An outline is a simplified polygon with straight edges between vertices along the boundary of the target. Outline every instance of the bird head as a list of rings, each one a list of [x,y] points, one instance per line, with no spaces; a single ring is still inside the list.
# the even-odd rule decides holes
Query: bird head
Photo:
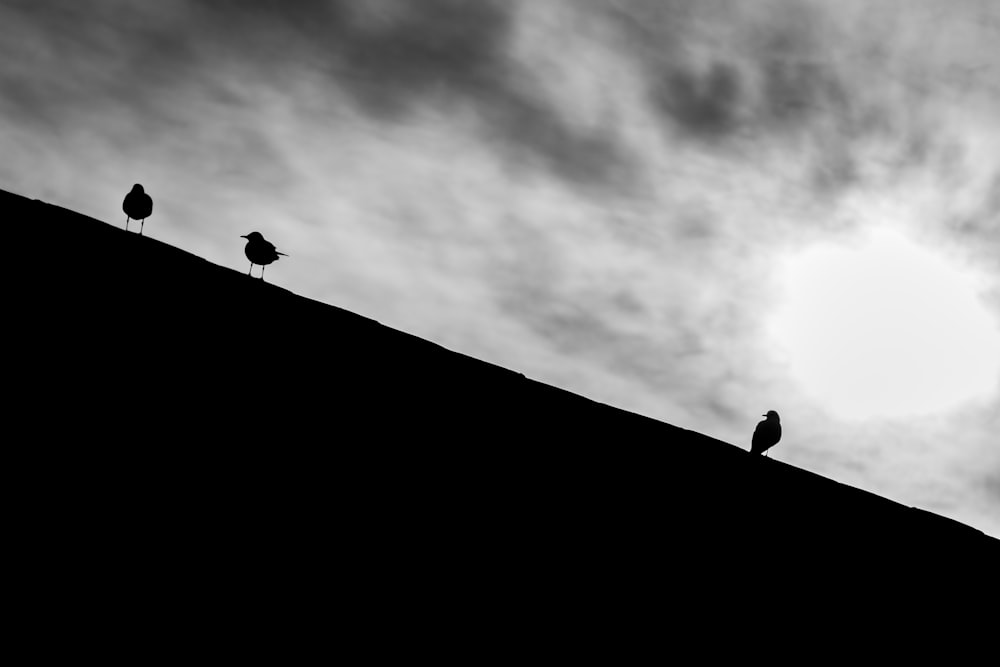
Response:
[[[144,193],[144,189],[142,185],[140,184],[134,184],[132,190],[133,193],[141,194]]]
[[[781,421],[778,414],[775,410],[770,410],[765,414],[761,416],[765,416],[768,420]]]
[[[258,232],[254,231],[247,235],[241,235],[241,238],[245,238],[249,241],[258,241],[263,239],[262,235]]]

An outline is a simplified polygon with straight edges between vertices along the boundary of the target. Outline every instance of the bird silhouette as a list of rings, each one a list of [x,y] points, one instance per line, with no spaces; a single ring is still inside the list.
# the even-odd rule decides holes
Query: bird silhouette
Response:
[[[751,453],[756,454],[762,454],[775,445],[780,441],[782,433],[779,414],[775,411],[771,410],[764,415],[766,419],[758,423],[754,432],[752,440]]]
[[[263,236],[258,232],[254,231],[247,235],[240,236],[248,240],[245,249],[245,254],[251,263],[247,276],[251,275],[253,265],[257,264],[262,266],[260,279],[263,280],[264,268],[271,263],[275,261],[281,256],[288,256],[284,253],[278,252],[273,244],[265,240]]]
[[[127,215],[126,225],[125,229],[128,230],[128,224],[130,219],[141,219],[140,236],[144,227],[144,220],[152,214],[153,203],[151,197],[144,192],[143,186],[139,184],[135,184],[132,189],[126,196],[123,202],[123,210]]]

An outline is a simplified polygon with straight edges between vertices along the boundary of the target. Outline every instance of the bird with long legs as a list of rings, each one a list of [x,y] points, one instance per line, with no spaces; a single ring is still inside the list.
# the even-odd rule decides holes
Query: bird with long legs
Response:
[[[145,218],[149,217],[152,213],[153,203],[151,198],[144,190],[142,184],[135,184],[131,190],[126,196],[123,202],[122,208],[127,215],[125,230],[127,231],[130,219],[136,219],[141,221],[140,236],[143,232]]]

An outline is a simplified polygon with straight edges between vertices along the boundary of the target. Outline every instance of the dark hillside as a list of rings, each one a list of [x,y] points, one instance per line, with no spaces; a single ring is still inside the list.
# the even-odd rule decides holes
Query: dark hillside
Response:
[[[43,582],[101,619],[105,605],[142,614],[179,614],[188,630],[212,626],[312,629],[329,626],[379,647],[433,645],[444,633],[452,650],[461,640],[502,643],[507,651],[531,634],[614,626],[683,634],[691,627],[746,626],[748,611],[761,604],[780,606],[784,624],[829,616],[836,600],[866,601],[857,613],[932,615],[995,584],[1000,544],[975,529],[847,486],[707,437],[582,398],[246,276],[244,267],[224,268],[157,241],[40,201],[0,192],[0,217],[17,257],[5,291],[15,310],[8,318],[8,472],[19,486],[16,517],[30,536],[24,542],[28,558],[47,572]]]

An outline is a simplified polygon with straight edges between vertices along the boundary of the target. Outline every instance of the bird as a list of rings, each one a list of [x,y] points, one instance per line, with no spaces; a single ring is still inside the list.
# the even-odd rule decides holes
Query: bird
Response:
[[[751,453],[756,454],[762,454],[780,441],[782,433],[779,414],[775,411],[771,410],[763,415],[766,419],[758,423],[755,429],[752,440]]]
[[[143,186],[140,184],[135,184],[131,190],[126,196],[123,202],[122,208],[127,215],[126,225],[125,229],[127,232],[129,219],[141,219],[140,236],[144,227],[144,220],[152,214],[153,203],[151,197],[145,193]]]
[[[254,264],[262,265],[262,269],[260,279],[263,280],[263,275],[265,267],[276,260],[281,256],[288,256],[284,253],[278,252],[275,246],[269,242],[258,232],[254,231],[247,235],[242,235],[241,238],[247,239],[247,243],[245,247],[245,255],[251,261],[250,270],[248,276],[252,274],[252,268]]]

